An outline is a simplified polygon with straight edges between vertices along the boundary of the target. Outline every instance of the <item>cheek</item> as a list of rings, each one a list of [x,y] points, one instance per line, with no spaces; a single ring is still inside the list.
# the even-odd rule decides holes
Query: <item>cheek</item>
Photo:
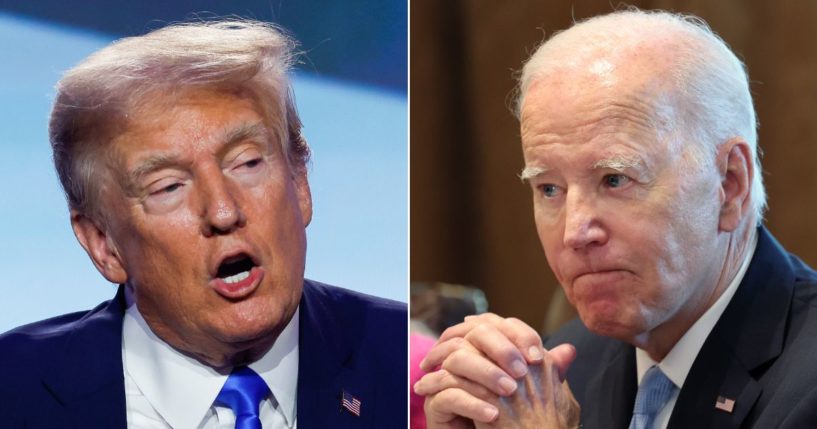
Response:
[[[660,313],[673,312],[697,289],[696,285],[709,280],[712,262],[716,260],[717,208],[708,200],[699,195],[676,200],[673,204],[666,204],[661,212],[656,210],[653,223],[639,232],[643,244],[638,250],[643,258],[647,283],[656,286],[644,292],[642,299],[646,307],[651,308]]]
[[[561,261],[564,257],[563,233],[559,221],[538,211],[535,212],[535,220],[538,236],[544,252],[547,262],[557,281],[563,288],[568,301],[573,305],[575,305],[572,288],[563,274],[563,269]]]
[[[544,214],[539,210],[535,210],[535,224],[539,240],[552,268],[556,268],[553,264],[560,250],[562,241],[562,230],[552,216],[548,216]]]
[[[251,187],[244,195],[243,207],[253,207],[263,212],[270,213],[270,210],[274,210],[273,213],[282,213],[297,201],[294,196],[294,187],[285,177],[274,175],[267,178],[256,186]]]
[[[703,193],[699,190],[685,193],[672,204],[668,205],[669,211],[662,216],[667,219],[663,241],[663,253],[668,261],[667,265],[674,268],[678,271],[690,273],[700,271],[710,258],[714,256],[712,247],[715,243],[718,235],[718,208],[717,195],[714,189],[705,189]]]
[[[156,283],[168,278],[180,279],[180,283],[186,283],[191,277],[195,277],[201,274],[205,258],[199,250],[203,248],[199,242],[202,237],[199,233],[200,225],[196,219],[190,216],[162,216],[162,219],[155,219],[150,222],[143,222],[132,228],[128,238],[126,259],[130,266],[130,272],[135,281],[142,283]]]

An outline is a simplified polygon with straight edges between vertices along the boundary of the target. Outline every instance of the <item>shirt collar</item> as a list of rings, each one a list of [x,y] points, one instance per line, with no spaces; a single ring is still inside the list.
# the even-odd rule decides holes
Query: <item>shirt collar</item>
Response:
[[[726,289],[716,301],[687,331],[664,358],[661,362],[655,362],[644,350],[637,348],[636,353],[637,376],[639,384],[650,367],[657,365],[666,376],[678,387],[682,387],[689,372],[699,352],[707,338],[731,300],[743,279],[756,249],[758,235],[754,234],[748,251],[736,275]]]
[[[173,348],[153,333],[126,291],[127,307],[123,327],[123,363],[125,371],[131,378],[151,405],[171,427],[198,427],[210,408],[225,382],[229,374],[222,374]],[[257,361],[249,365],[268,385],[288,424],[292,424],[295,420],[298,366],[299,307],[269,351]]]
[[[279,409],[283,414],[288,425],[293,426],[296,417],[297,395],[297,386],[299,363],[299,306],[290,321],[281,333],[271,348],[262,358],[248,366],[261,376],[269,387],[273,396],[278,403]]]

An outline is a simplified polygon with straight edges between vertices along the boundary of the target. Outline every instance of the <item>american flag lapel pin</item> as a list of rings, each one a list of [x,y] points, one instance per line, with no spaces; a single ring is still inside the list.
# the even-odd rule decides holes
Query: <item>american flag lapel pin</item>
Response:
[[[346,391],[342,390],[341,406],[350,413],[358,417],[360,416],[361,412],[361,408],[362,404],[360,400]]]
[[[735,400],[733,399],[727,398],[723,396],[718,396],[715,404],[715,408],[728,413],[732,413],[735,405]]]

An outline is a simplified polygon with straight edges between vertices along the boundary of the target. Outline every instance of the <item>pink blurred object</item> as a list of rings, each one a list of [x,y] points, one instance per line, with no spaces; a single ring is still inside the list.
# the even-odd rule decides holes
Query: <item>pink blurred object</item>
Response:
[[[410,357],[410,429],[426,429],[426,421],[424,411],[424,397],[417,395],[413,390],[413,386],[426,373],[420,369],[419,364],[437,340],[427,336],[412,333],[410,336],[410,345],[409,349]]]

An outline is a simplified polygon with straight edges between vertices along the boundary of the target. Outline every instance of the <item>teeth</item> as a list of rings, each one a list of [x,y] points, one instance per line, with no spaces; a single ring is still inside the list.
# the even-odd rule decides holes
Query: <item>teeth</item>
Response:
[[[250,271],[245,271],[222,279],[226,283],[227,283],[231,284],[239,282],[249,277],[250,273]]]

